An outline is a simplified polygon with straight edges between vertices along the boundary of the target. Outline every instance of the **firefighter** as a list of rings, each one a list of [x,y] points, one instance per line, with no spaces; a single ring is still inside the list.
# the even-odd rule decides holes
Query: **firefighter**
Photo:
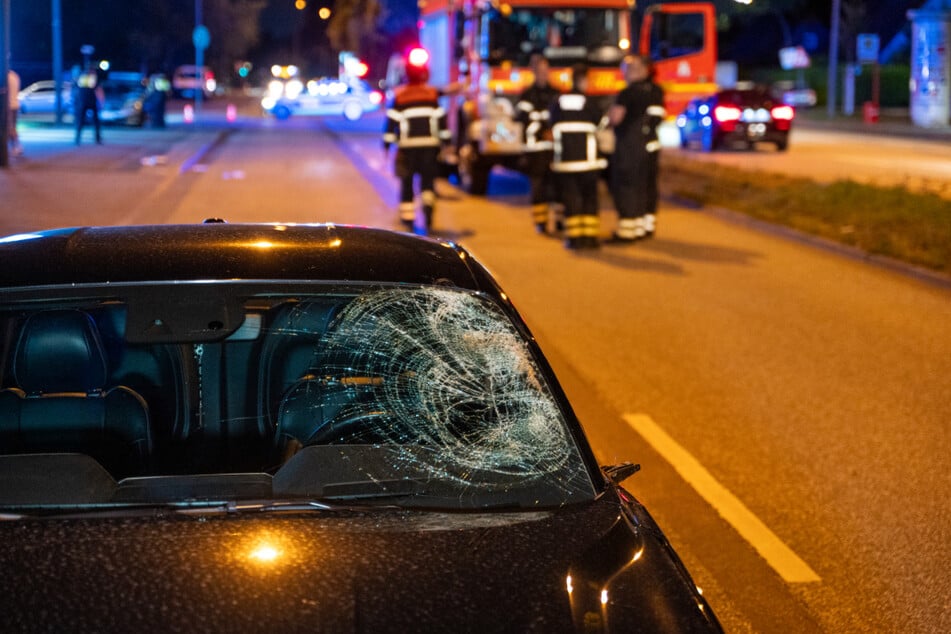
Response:
[[[431,228],[436,198],[434,184],[438,169],[438,159],[441,148],[450,141],[451,133],[447,126],[446,114],[438,102],[440,91],[429,84],[428,56],[416,53],[423,49],[414,49],[409,56],[406,68],[406,82],[395,89],[392,101],[388,108],[386,125],[383,137],[384,149],[387,153],[392,144],[396,144],[395,172],[400,181],[399,219],[409,230],[413,229],[415,218],[414,189],[414,176],[419,176],[420,195],[426,232]]]
[[[657,179],[658,181],[660,144],[656,130],[666,114],[663,91],[652,79],[650,58],[630,54],[622,61],[622,70],[628,84],[618,95],[608,114],[610,122],[614,129],[616,138],[611,177],[612,193],[619,218],[613,240],[619,242],[632,242],[654,236],[658,196]]]
[[[572,73],[572,88],[568,93],[560,95],[550,106],[550,119],[553,137],[553,159],[551,168],[558,181],[558,188],[565,215],[564,224],[565,246],[570,249],[595,248],[599,246],[599,225],[598,186],[599,174],[608,164],[598,153],[596,135],[603,114],[594,102],[585,96],[587,85],[587,67],[575,66]]]
[[[523,125],[525,149],[524,160],[527,174],[530,180],[532,215],[536,230],[540,233],[547,233],[550,206],[554,201],[554,196],[551,167],[552,155],[551,131],[549,123],[549,108],[560,93],[549,82],[549,61],[541,54],[533,54],[530,64],[534,77],[534,83],[522,93],[516,104],[517,120]]]

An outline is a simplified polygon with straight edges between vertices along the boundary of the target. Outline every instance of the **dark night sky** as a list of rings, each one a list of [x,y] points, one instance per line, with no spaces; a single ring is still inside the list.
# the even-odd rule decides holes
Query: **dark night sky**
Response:
[[[63,44],[66,67],[79,60],[79,45],[89,41],[97,45],[97,55],[122,57],[122,64],[131,67],[136,65],[163,66],[180,63],[190,52],[182,48],[166,53],[166,60],[140,60],[135,45],[127,36],[130,24],[141,30],[148,30],[147,16],[150,0],[64,0],[63,5]],[[308,19],[293,7],[293,0],[271,0],[261,15],[261,42],[254,52],[262,65],[281,61],[275,58],[297,51],[300,55],[314,57],[316,50],[326,44],[323,23],[315,17]],[[24,0],[11,2],[11,59],[13,66],[27,76],[48,74],[52,57],[50,0]],[[775,45],[762,36],[775,30],[774,37],[781,37],[777,20],[768,16],[740,22],[741,27],[728,34],[721,34],[721,50],[724,56],[761,58],[768,64],[775,56]],[[905,11],[921,5],[924,0],[892,0],[888,2],[867,2],[868,31],[881,33],[883,45],[905,24]],[[804,27],[822,32],[822,48],[827,40],[826,28],[829,21],[829,0],[809,0],[797,15],[785,16],[794,32]],[[412,24],[416,0],[382,0],[391,10],[384,27],[389,33]],[[307,11],[315,13],[321,5],[332,6],[334,0],[309,0]]]

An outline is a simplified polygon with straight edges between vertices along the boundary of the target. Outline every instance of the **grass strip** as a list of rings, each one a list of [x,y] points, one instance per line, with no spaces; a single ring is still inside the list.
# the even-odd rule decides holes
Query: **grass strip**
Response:
[[[666,154],[662,158],[660,188],[662,193],[701,205],[724,207],[757,218],[858,248],[867,253],[893,258],[920,267],[951,275],[951,201],[935,193],[912,192],[900,186],[880,186],[845,180],[824,184],[804,178],[742,169]]]

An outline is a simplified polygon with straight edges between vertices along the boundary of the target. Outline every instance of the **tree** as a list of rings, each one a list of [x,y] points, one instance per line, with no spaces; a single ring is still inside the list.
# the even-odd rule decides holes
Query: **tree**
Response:
[[[381,6],[379,0],[337,0],[333,16],[328,26],[327,33],[332,47],[338,51],[352,51],[359,55],[366,55],[376,39],[377,33],[377,24],[381,14]]]

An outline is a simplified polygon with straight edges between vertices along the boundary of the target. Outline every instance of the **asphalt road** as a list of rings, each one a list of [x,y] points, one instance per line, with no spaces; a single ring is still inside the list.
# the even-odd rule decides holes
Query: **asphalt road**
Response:
[[[654,241],[582,255],[565,251],[556,239],[535,235],[520,180],[497,173],[488,200],[471,198],[442,182],[435,232],[465,245],[496,274],[548,353],[602,462],[637,461],[644,468],[626,484],[653,512],[730,632],[951,632],[951,511],[948,501],[951,490],[951,293],[946,289],[694,210],[663,205]],[[212,215],[233,221],[340,222],[395,227],[396,186],[380,149],[376,121],[357,126],[293,119],[284,125],[208,127],[190,131],[106,130],[106,145],[75,147],[68,143],[27,144],[27,156],[0,179],[5,205],[0,224],[3,233],[86,223],[193,222]],[[614,215],[606,205],[602,216],[605,234],[613,227]]]

